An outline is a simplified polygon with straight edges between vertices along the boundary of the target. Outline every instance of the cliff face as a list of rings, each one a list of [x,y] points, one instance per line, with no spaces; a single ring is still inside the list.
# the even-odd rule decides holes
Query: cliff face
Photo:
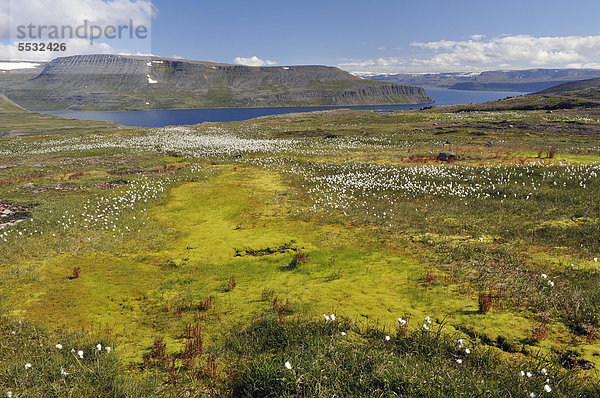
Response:
[[[143,57],[105,55],[90,55],[59,58],[48,63],[38,76],[27,82],[2,89],[10,98],[27,107],[39,108],[106,109],[138,109],[231,106],[236,107],[259,106],[279,106],[413,104],[433,102],[423,89],[399,84],[362,79],[336,68],[320,66],[256,67]]]

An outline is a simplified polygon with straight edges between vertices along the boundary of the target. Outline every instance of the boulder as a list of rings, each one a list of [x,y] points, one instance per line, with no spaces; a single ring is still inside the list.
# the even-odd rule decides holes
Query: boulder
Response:
[[[458,157],[456,153],[455,152],[447,151],[443,151],[437,156],[437,160],[440,161],[453,161],[458,160]]]

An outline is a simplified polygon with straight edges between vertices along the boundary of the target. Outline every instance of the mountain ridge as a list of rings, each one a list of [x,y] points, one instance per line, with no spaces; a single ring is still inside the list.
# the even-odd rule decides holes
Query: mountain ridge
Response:
[[[396,82],[411,85],[462,90],[489,91],[509,91],[534,92],[550,88],[550,87],[572,81],[576,81],[591,78],[600,78],[600,70],[592,69],[545,69],[540,68],[524,70],[501,70],[470,73],[437,73],[377,75],[370,77],[375,80]]]

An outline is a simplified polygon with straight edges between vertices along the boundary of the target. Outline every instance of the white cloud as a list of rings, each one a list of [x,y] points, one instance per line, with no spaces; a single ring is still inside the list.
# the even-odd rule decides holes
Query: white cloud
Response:
[[[8,38],[10,33],[10,0],[0,0],[0,39],[4,38]]]
[[[248,58],[240,57],[236,57],[234,60],[235,64],[249,66],[263,66],[267,65],[268,66],[275,65],[278,63],[277,62],[269,60],[264,60],[255,56],[253,56]]]
[[[472,35],[469,37],[473,40],[481,40],[487,37],[486,35],[478,34],[474,34],[476,35]]]
[[[537,37],[526,35],[503,36],[489,39],[484,35],[472,35],[469,40],[460,41],[444,40],[429,42],[415,42],[410,44],[420,53],[418,57],[398,57],[344,61],[338,65],[346,69],[365,72],[395,73],[406,72],[479,71],[499,68],[504,69],[510,68],[519,69],[541,67],[567,67],[594,68],[600,64],[600,36],[573,36]]]
[[[458,65],[469,63],[483,65],[491,65],[503,62],[526,64],[533,66],[579,62],[589,60],[597,56],[600,52],[600,36],[535,37],[527,35],[518,35],[516,36],[508,36],[486,40],[448,41],[444,40],[435,42],[419,43],[412,43],[413,46],[440,52],[431,58],[424,60],[423,64]]]
[[[0,5],[5,6],[10,2],[10,16],[13,27],[20,24],[25,25],[81,25],[85,19],[91,24],[105,25],[113,25],[128,24],[131,19],[135,25],[142,25],[150,26],[152,17],[159,11],[152,4],[150,0],[41,0],[0,0]]]
[[[111,53],[114,47],[126,47],[134,52],[151,53],[151,22],[158,12],[150,0],[0,0],[0,38],[9,39],[11,44],[7,41],[0,45],[0,57],[15,60],[43,60],[76,54],[99,53]],[[44,42],[67,43],[67,52],[15,52],[14,45],[17,40],[21,42]],[[96,27],[93,47],[90,42],[91,25]],[[48,37],[52,27],[57,27],[58,37]],[[87,35],[88,45],[76,37],[79,31],[81,35]],[[130,36],[131,26],[141,34]],[[118,36],[119,26],[128,26],[121,30],[121,40]],[[88,27],[87,33],[80,29],[85,23]],[[112,35],[117,32],[117,38],[106,37],[105,33]],[[115,31],[105,31],[108,26],[115,27]],[[40,37],[38,28],[45,26]],[[26,32],[25,37],[19,36],[20,32]],[[34,27],[30,36],[29,25]]]

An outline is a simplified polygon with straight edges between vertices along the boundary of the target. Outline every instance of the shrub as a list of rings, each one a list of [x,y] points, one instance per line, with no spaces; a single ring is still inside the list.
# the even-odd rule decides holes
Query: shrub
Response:
[[[479,292],[479,298],[478,302],[479,306],[479,312],[482,313],[486,313],[490,311],[492,304],[492,294],[490,293],[485,293],[481,292],[480,294]]]
[[[290,269],[296,269],[301,266],[305,264],[308,259],[309,255],[303,252],[299,251],[294,255],[292,260],[288,266],[287,268]]]

